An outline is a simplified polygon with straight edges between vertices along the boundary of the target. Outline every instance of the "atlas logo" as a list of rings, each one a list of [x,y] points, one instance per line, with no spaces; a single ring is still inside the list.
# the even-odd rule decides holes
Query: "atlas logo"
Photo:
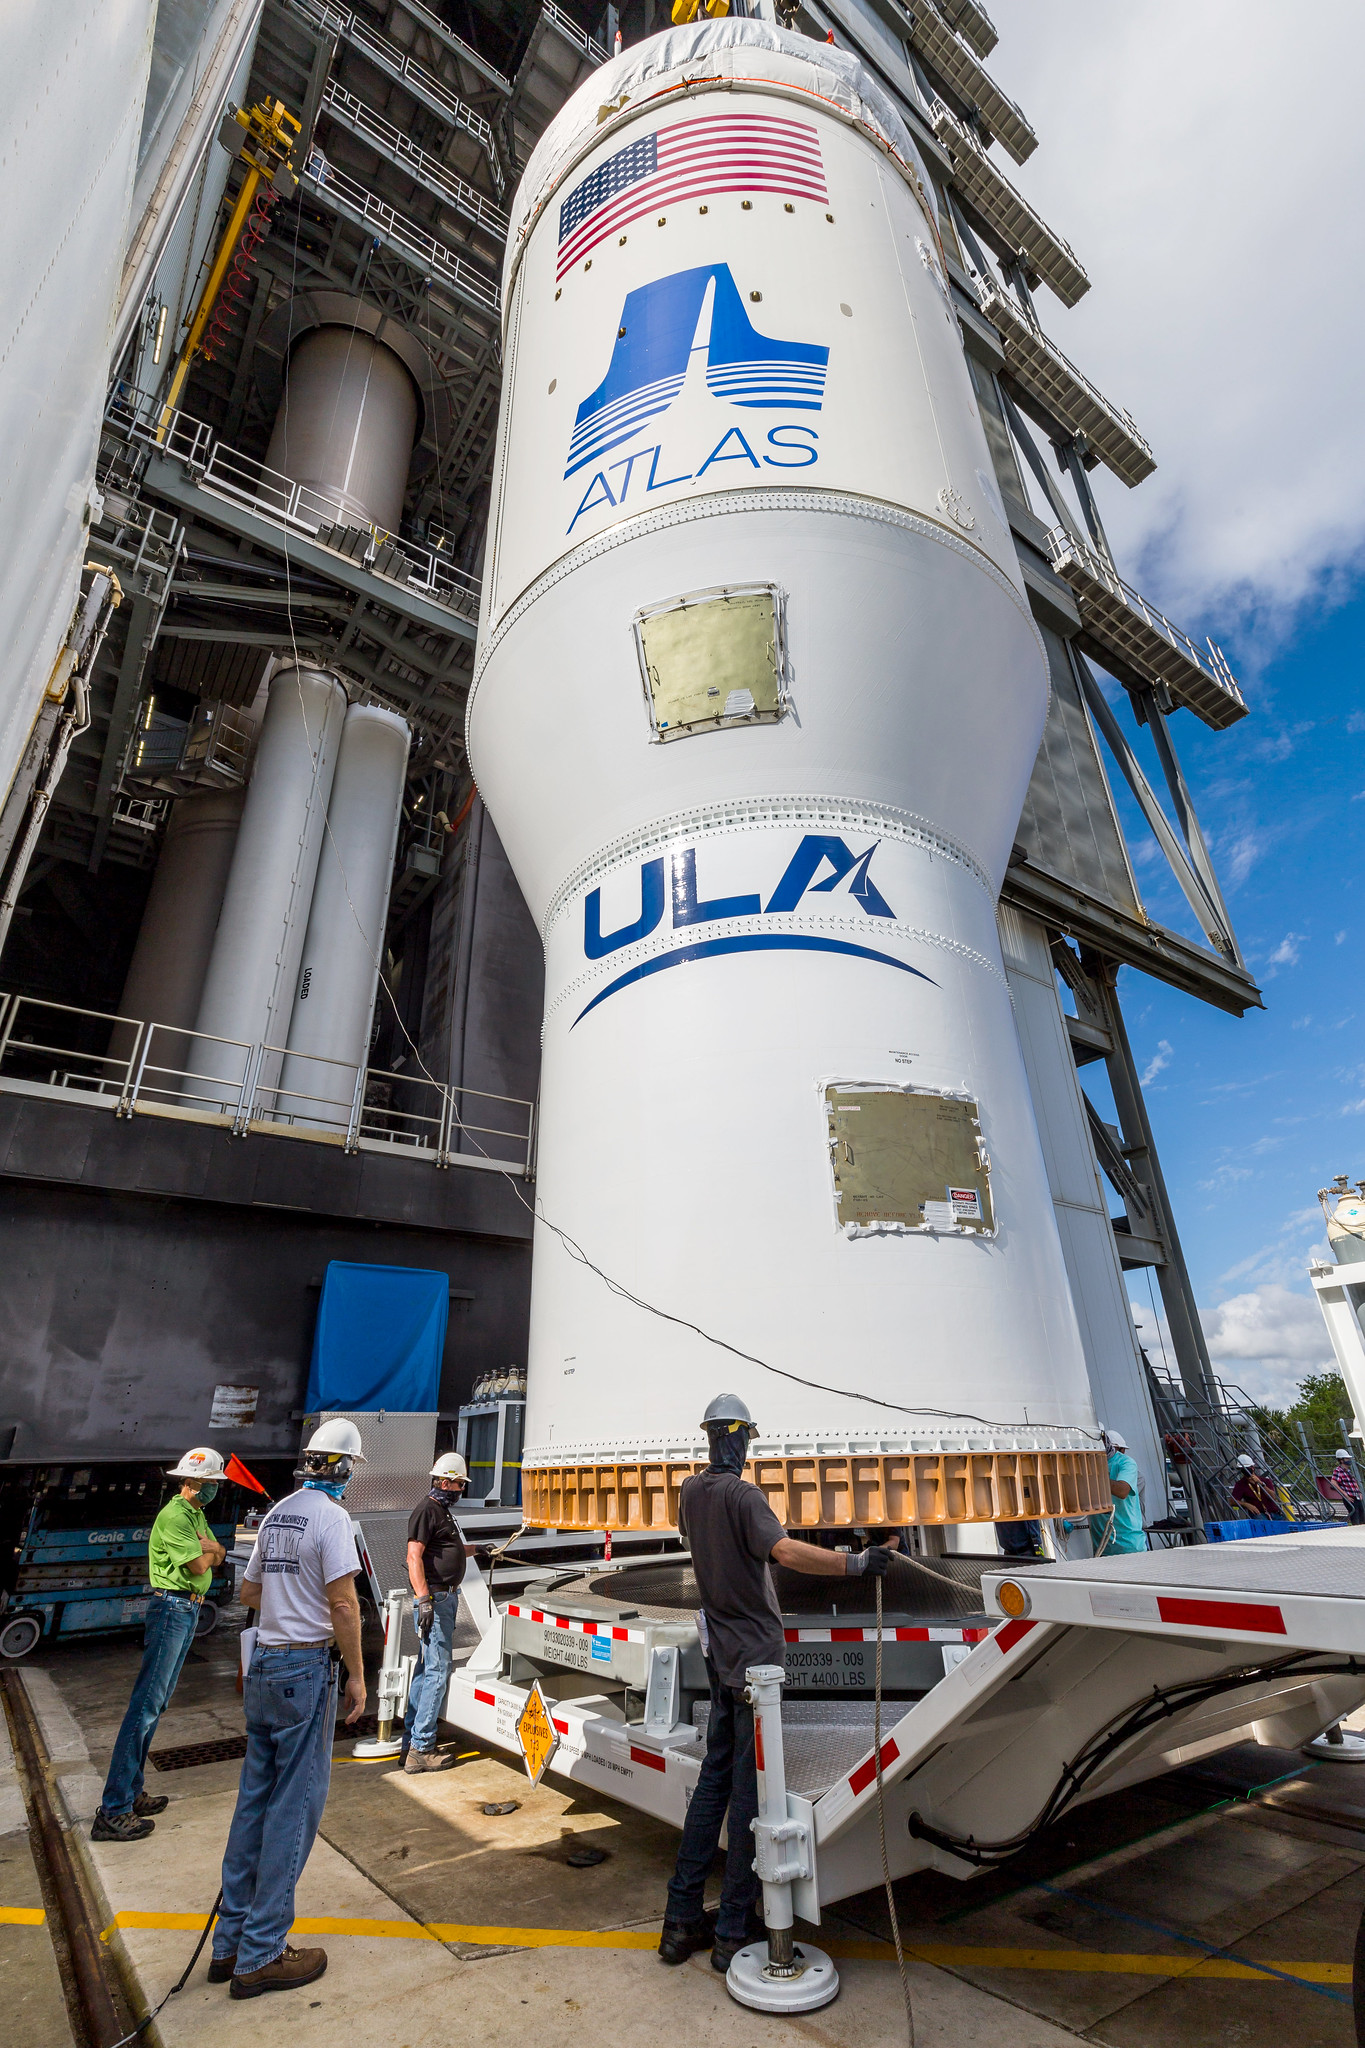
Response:
[[[774,339],[759,333],[750,322],[728,264],[702,266],[661,278],[626,295],[607,376],[578,408],[564,475],[566,479],[632,438],[676,401],[695,357],[704,357],[704,384],[714,398],[745,408],[820,411],[823,401],[829,349],[818,344]]]
[[[674,932],[727,920],[794,912],[808,895],[830,895],[841,889],[869,918],[894,919],[895,913],[870,877],[870,865],[880,841],[855,854],[841,837],[822,834],[805,835],[765,904],[760,893],[702,899],[698,892],[696,848],[688,848],[672,854],[667,879],[662,855],[643,862],[640,871],[640,913],[637,919],[608,932],[602,930],[600,888],[587,893],[584,905],[584,953],[589,960],[600,960],[651,935],[661,926],[668,907]],[[744,952],[787,950],[841,954],[886,965],[937,984],[907,963],[875,948],[814,933],[780,930],[736,933],[688,942],[644,962],[617,977],[582,1009],[574,1023],[627,986],[673,967],[708,958]]]

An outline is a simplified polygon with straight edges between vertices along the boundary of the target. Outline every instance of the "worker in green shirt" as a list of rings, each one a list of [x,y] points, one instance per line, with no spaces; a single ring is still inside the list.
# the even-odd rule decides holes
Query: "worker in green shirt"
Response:
[[[149,1795],[143,1789],[146,1758],[159,1720],[170,1701],[199,1621],[203,1598],[215,1569],[225,1561],[226,1550],[212,1535],[204,1511],[224,1479],[224,1464],[218,1452],[203,1447],[189,1450],[167,1476],[182,1483],[156,1517],[149,1542],[149,1580],[153,1590],[148,1605],[142,1662],[113,1750],[102,1799],[90,1832],[95,1841],[135,1841],[151,1835],[154,1815],[167,1807],[167,1797]]]

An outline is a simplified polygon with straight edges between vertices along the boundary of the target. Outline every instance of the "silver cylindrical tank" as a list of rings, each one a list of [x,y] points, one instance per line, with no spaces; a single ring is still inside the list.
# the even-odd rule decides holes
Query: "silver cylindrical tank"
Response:
[[[225,1100],[212,1081],[240,1084],[243,1062],[239,1045],[264,1043],[279,1050],[266,1054],[261,1071],[262,1088],[274,1086],[284,1046],[347,702],[342,684],[324,668],[290,665],[274,675],[195,1027],[198,1035],[189,1063],[201,1078],[187,1084],[187,1100]]]
[[[365,333],[328,325],[306,335],[293,351],[288,367],[285,395],[278,412],[266,459],[267,465],[334,503],[339,521],[394,530],[398,526],[418,416],[418,399],[411,375],[397,355]]]
[[[354,704],[345,717],[288,1033],[288,1054],[281,1073],[278,1112],[319,1128],[347,1127],[358,1072],[368,1048],[399,825],[410,734],[403,718],[379,706]]]
[[[213,790],[180,798],[173,806],[119,1005],[121,1016],[181,1029],[156,1031],[150,1048],[147,1085],[154,1093],[174,1084],[171,1075],[152,1070],[183,1068],[198,1010],[244,804],[244,790]],[[131,1026],[118,1026],[110,1042],[110,1057],[128,1059],[137,1033]]]

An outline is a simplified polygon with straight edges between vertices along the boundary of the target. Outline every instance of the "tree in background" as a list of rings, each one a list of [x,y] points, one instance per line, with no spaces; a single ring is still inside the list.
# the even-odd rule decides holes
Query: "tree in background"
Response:
[[[1307,1375],[1299,1382],[1300,1398],[1286,1410],[1255,1407],[1251,1410],[1263,1432],[1284,1432],[1297,1444],[1297,1425],[1301,1423],[1313,1450],[1329,1454],[1344,1443],[1339,1418],[1344,1418],[1349,1426],[1353,1417],[1351,1401],[1340,1373],[1333,1369]]]

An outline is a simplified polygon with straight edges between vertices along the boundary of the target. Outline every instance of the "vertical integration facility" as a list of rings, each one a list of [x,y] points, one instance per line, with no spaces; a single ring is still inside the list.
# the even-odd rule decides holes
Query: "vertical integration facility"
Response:
[[[1256,1003],[1176,750],[1182,724],[1225,728],[1246,713],[1233,675],[1131,588],[1107,541],[1092,478],[1139,486],[1157,460],[1122,405],[1100,393],[1055,339],[1090,281],[1079,257],[1011,182],[1037,138],[986,68],[996,35],[976,0],[814,0],[791,9],[579,9],[496,0],[80,0],[11,39],[24,99],[37,105],[61,65],[67,138],[17,225],[0,426],[8,450],[0,754],[0,1474],[13,1515],[41,1484],[76,1493],[208,1437],[263,1467],[296,1451],[322,1282],[334,1263],[448,1276],[440,1414],[531,1355],[527,1504],[548,1527],[666,1526],[675,1474],[695,1455],[699,1383],[743,1373],[607,1289],[597,1273],[798,1375],[885,1397],[897,1339],[934,1355],[950,1415],[916,1421],[745,1381],[794,1525],[882,1518],[948,1525],[1089,1502],[1096,1417],[1125,1431],[1163,1518],[1164,1431],[1219,1402],[1115,986],[1126,965],[1235,1014]],[[1185,891],[1188,932],[1148,915],[1114,797],[1115,775]],[[1143,1359],[1124,1278],[1154,1270],[1175,1354],[1169,1374]],[[671,112],[647,101],[683,48],[709,88]],[[1014,1390],[1009,1444],[971,1422],[996,1418],[1002,1367]],[[812,114],[782,84],[820,72],[830,104]],[[621,1406],[653,1374],[648,1419]]]

